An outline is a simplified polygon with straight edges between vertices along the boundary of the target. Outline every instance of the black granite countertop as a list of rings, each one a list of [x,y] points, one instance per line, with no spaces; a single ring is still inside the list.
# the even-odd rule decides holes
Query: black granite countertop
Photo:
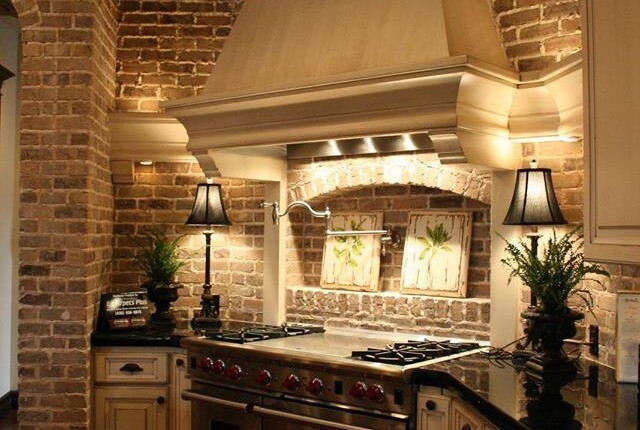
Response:
[[[638,426],[638,386],[634,384],[618,384],[615,379],[615,370],[584,359],[576,360],[578,371],[575,377],[564,379],[549,379],[542,381],[537,377],[527,373],[522,365],[516,365],[510,360],[490,360],[485,356],[475,355],[427,366],[416,371],[415,378],[422,385],[437,386],[457,390],[465,400],[473,405],[502,430],[640,430]]]
[[[121,330],[97,330],[92,333],[91,338],[91,345],[95,347],[99,346],[120,347],[180,347],[180,340],[185,337],[193,336],[194,332],[186,324],[175,327],[155,327],[149,326],[141,328]]]

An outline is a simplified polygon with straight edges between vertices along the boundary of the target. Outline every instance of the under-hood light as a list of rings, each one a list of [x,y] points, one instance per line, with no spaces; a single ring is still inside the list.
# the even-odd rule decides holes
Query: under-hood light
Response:
[[[532,136],[513,138],[509,138],[512,143],[536,143],[559,142],[564,142],[569,143],[576,142],[580,140],[580,138],[576,136],[556,135],[550,135],[546,136]]]

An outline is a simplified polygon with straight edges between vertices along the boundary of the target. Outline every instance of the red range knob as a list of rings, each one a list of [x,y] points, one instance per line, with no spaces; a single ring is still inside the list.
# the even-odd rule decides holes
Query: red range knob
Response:
[[[219,359],[214,361],[211,366],[211,371],[216,374],[221,375],[224,371],[226,366],[224,362],[225,361],[223,361]]]
[[[381,386],[376,384],[372,385],[370,385],[366,390],[366,396],[370,401],[378,403],[382,402],[384,398],[384,392]]]
[[[282,384],[284,388],[285,388],[290,391],[297,391],[300,385],[300,381],[299,377],[293,374],[289,374],[284,380]]]
[[[354,398],[359,400],[364,398],[365,397],[367,393],[367,389],[366,385],[362,382],[355,382],[349,391],[349,394]]]
[[[258,374],[256,378],[256,382],[263,386],[269,386],[272,380],[272,376],[271,374],[268,370],[264,369],[266,370],[261,370]]]
[[[238,365],[234,365],[230,367],[229,367],[226,372],[227,377],[231,379],[236,381],[240,379],[242,376],[242,368]]]
[[[313,395],[319,395],[323,392],[324,388],[324,385],[321,379],[317,378],[313,378],[312,380],[308,382],[307,386],[307,390]]]
[[[206,357],[202,357],[199,363],[199,368],[204,371],[206,372],[210,372],[213,370],[214,362],[212,358],[208,357],[204,356]]]

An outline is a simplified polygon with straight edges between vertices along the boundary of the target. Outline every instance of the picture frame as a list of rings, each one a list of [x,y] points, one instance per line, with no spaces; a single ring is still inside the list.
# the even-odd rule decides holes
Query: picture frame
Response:
[[[472,216],[470,211],[450,210],[412,211],[409,216],[401,274],[401,293],[427,295],[446,297],[466,297],[472,226]]]
[[[380,271],[381,235],[359,235],[357,236],[327,236],[324,247],[321,274],[321,287],[328,289],[339,289],[361,291],[378,291]],[[336,213],[331,215],[329,228],[334,231],[346,230],[381,230],[383,225],[383,212],[367,212],[365,213]]]

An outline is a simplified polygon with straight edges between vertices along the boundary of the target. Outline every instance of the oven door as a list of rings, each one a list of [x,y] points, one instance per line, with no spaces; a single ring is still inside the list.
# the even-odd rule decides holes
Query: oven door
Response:
[[[263,398],[263,405],[253,407],[253,413],[262,417],[262,425],[261,430],[406,430],[410,429],[410,417],[405,415],[376,413],[371,411],[358,410],[347,406],[340,408],[289,399],[284,400],[268,398]]]
[[[261,396],[215,386],[200,384],[193,382],[193,390],[183,391],[182,395],[183,399],[191,401],[192,421],[192,430],[261,430],[261,420],[259,416],[248,413],[250,405],[261,402]]]
[[[411,428],[409,415],[387,414],[355,409],[350,407],[338,407],[320,403],[312,403],[303,400],[290,398],[276,398],[194,382],[192,390],[182,392],[182,398],[192,401],[192,430],[407,430]]]

